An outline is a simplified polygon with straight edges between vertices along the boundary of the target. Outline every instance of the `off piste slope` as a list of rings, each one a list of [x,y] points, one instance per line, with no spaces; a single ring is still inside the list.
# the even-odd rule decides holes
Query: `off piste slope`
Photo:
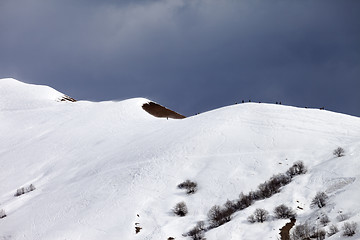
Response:
[[[214,205],[238,198],[240,192],[248,193],[275,174],[285,172],[294,162],[302,160],[308,169],[308,173],[297,177],[279,193],[267,199],[255,203],[247,209],[235,213],[229,223],[206,232],[206,239],[278,239],[280,228],[288,221],[273,219],[262,224],[250,224],[245,219],[257,208],[265,208],[271,213],[273,208],[283,203],[297,210],[297,222],[312,221],[322,212],[328,215],[332,223],[342,226],[336,219],[340,211],[349,215],[348,221],[360,222],[360,191],[359,187],[360,171],[360,118],[326,111],[268,104],[248,103],[225,107],[184,119],[178,120],[153,117],[142,109],[142,105],[150,100],[139,98],[116,102],[62,102],[56,101],[61,94],[51,88],[24,84],[11,80],[5,81],[7,95],[3,95],[5,83],[0,79],[1,106],[0,111],[0,208],[5,210],[7,217],[0,219],[0,239],[164,239],[189,239],[181,235],[194,226],[197,221],[206,220],[207,211]],[[310,208],[310,201],[318,191],[325,191],[329,197],[328,205],[320,210]],[[195,194],[187,195],[175,186],[186,179],[197,181],[199,188]],[[171,210],[180,201],[186,202],[189,212],[185,217],[175,217]],[[15,198],[16,189],[33,184],[37,189]],[[336,158],[331,152],[340,145],[346,152],[344,157]],[[327,239],[341,239],[340,232]],[[135,226],[141,227],[140,233],[135,234]],[[21,84],[23,94],[16,94]],[[358,234],[348,239],[359,239]]]

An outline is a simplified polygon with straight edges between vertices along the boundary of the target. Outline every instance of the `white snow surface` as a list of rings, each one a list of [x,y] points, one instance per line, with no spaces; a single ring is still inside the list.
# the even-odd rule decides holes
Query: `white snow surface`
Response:
[[[340,212],[348,214],[349,218],[345,222],[360,222],[360,118],[328,111],[262,103],[247,103],[225,107],[180,120],[155,118],[142,109],[142,105],[150,100],[138,98],[121,101],[91,102],[87,101],[69,102],[58,102],[63,94],[49,87],[26,84],[13,79],[0,79],[0,208],[5,210],[7,217],[0,219],[0,239],[87,239],[125,239],[157,240],[172,237],[176,239],[191,239],[182,235],[194,226],[198,220],[206,220],[208,210],[215,204],[223,205],[227,199],[235,200],[241,192],[247,193],[268,179],[274,174],[283,173],[296,161],[303,161],[308,169],[308,173],[296,177],[278,193],[267,199],[256,202],[248,208],[235,213],[230,222],[205,233],[207,240],[224,239],[280,239],[279,230],[288,220],[271,219],[264,223],[249,224],[246,219],[257,208],[264,208],[272,214],[273,208],[283,203],[295,209],[298,215],[297,224],[307,221],[314,223],[321,213],[327,213],[332,224],[336,224],[340,230],[343,224],[336,219]],[[310,202],[318,191],[325,191],[329,197],[328,205],[321,209],[310,208]],[[200,187],[194,195],[187,195],[175,186],[187,179],[196,181]],[[186,217],[176,217],[171,210],[179,201],[184,201],[190,211]],[[37,189],[18,197],[14,196],[16,189],[33,184]],[[334,157],[332,151],[339,146],[345,149],[345,156],[340,158]],[[341,232],[325,239],[342,239]],[[143,229],[135,235],[135,222]],[[347,239],[360,239],[358,233]]]
[[[60,101],[65,95],[48,86],[43,86],[27,84],[11,78],[6,78],[4,79],[0,79],[0,95],[1,99],[0,104],[0,111],[10,110],[40,108],[49,106],[54,102],[50,100]]]

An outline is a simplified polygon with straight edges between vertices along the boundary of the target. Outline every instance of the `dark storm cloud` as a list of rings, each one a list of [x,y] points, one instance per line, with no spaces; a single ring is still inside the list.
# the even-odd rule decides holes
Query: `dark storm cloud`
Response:
[[[49,85],[76,98],[96,100],[122,99],[140,96],[147,97],[188,115],[249,99],[266,102],[282,101],[291,105],[320,107],[324,106],[332,110],[360,116],[360,24],[360,1],[201,1],[153,1],[149,0],[135,1],[13,1],[0,1],[0,77],[12,76],[22,81]]]

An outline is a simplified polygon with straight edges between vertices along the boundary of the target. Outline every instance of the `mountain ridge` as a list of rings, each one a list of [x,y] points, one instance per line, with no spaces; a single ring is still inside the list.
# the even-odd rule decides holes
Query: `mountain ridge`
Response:
[[[5,109],[0,109],[0,164],[5,170],[0,177],[0,209],[6,210],[7,216],[0,220],[0,238],[27,239],[163,239],[170,237],[188,239],[181,235],[190,230],[197,221],[207,220],[207,213],[214,204],[223,205],[227,199],[235,200],[241,192],[248,193],[275,174],[285,172],[295,161],[303,161],[309,172],[298,177],[271,198],[258,201],[247,209],[235,213],[230,222],[206,232],[206,239],[262,239],[279,237],[279,230],[288,220],[272,220],[261,224],[249,224],[246,219],[257,208],[266,208],[270,213],[276,205],[285,204],[296,210],[298,215],[296,225],[308,221],[314,222],[319,213],[325,212],[340,229],[342,224],[336,220],[339,211],[349,214],[349,221],[359,222],[360,203],[358,185],[360,164],[358,160],[360,152],[360,118],[317,109],[307,109],[281,105],[258,103],[248,103],[229,106],[179,120],[153,117],[141,108],[149,99],[138,98],[117,102],[56,102],[51,96],[51,104],[39,103],[38,99],[28,103],[33,108],[25,108],[19,102],[16,109],[10,105]],[[317,210],[310,207],[311,200],[317,191],[327,191],[330,200],[327,208]],[[187,195],[176,187],[181,182],[190,178],[198,183],[198,191],[192,195]],[[171,209],[180,201],[185,201],[189,210],[187,216],[181,218],[173,215]],[[34,183],[35,190],[14,198],[17,189]],[[345,148],[345,156],[337,159],[331,153],[338,146]],[[143,229],[135,234],[135,222]],[[326,239],[338,239],[340,232]],[[359,233],[351,239],[358,239]]]

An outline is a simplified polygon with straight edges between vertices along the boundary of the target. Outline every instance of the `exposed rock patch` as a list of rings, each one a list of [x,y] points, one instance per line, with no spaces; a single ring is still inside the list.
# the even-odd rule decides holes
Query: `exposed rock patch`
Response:
[[[156,117],[162,118],[166,118],[181,119],[186,118],[186,117],[173,111],[162,106],[158,104],[153,102],[148,102],[150,103],[143,104],[142,108],[147,112],[152,115]]]
[[[60,99],[59,97],[59,101],[65,101],[76,102],[76,100],[75,99],[70,97],[66,95],[63,95]]]

